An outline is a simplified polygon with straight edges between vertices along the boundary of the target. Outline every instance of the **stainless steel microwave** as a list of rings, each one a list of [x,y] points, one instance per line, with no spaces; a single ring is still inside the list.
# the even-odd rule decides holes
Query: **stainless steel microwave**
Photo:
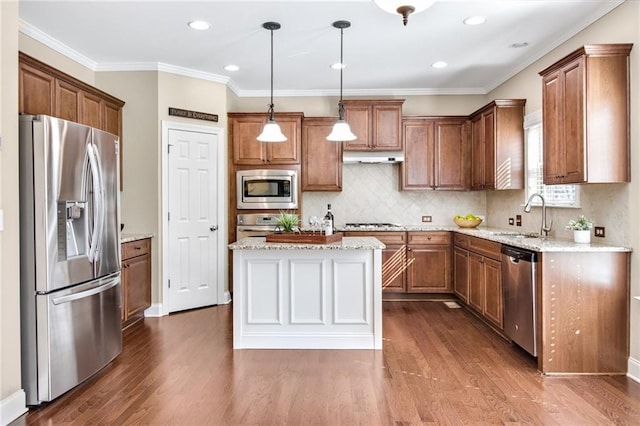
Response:
[[[288,170],[261,169],[257,170],[245,170],[237,171],[236,181],[237,191],[237,209],[294,209],[298,207],[297,195],[298,181],[298,175],[296,171]]]

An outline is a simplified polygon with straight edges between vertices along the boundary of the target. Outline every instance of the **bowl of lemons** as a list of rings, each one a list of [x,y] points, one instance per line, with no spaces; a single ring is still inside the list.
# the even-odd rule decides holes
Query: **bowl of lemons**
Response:
[[[474,228],[478,226],[482,223],[482,218],[469,213],[465,216],[457,215],[453,218],[454,223],[462,228]]]

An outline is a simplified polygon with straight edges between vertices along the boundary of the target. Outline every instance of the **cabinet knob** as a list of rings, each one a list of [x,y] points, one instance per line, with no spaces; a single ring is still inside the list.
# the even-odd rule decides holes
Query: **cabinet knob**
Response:
[[[218,226],[217,225],[213,225],[210,227],[210,231],[213,232],[217,230],[218,228]]]

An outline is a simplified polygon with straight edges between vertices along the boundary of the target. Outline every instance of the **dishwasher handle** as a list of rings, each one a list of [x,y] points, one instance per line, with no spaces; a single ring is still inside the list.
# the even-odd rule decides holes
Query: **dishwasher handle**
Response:
[[[522,261],[534,263],[538,261],[538,253],[536,252],[516,247],[506,245],[502,245],[501,249],[501,253],[509,257],[511,262],[516,263]]]

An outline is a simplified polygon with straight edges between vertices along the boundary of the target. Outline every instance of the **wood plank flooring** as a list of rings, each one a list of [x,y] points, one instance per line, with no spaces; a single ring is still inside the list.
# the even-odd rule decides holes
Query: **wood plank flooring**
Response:
[[[221,306],[191,311],[160,318],[149,318],[125,332],[123,354],[93,378],[52,403],[31,411],[12,424],[18,425],[94,425],[162,424],[166,425],[279,424],[302,425],[524,424],[543,425],[640,424],[640,384],[621,376],[544,377],[537,372],[535,360],[517,347],[509,344],[466,310],[448,308],[441,302],[401,302],[383,303],[383,351],[353,350],[232,350],[232,306]]]

